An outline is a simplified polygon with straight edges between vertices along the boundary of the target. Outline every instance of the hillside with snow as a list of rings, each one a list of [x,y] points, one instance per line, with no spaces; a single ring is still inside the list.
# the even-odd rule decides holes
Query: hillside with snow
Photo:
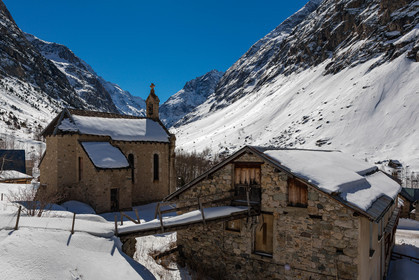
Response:
[[[419,1],[325,1],[311,1],[302,9],[253,46],[222,77],[215,91],[205,102],[184,118],[184,122],[172,130],[176,134],[178,147],[185,150],[202,150],[208,147],[214,152],[231,153],[246,144],[295,148],[338,149],[370,162],[392,158],[400,160],[414,170],[419,171],[419,78]]]

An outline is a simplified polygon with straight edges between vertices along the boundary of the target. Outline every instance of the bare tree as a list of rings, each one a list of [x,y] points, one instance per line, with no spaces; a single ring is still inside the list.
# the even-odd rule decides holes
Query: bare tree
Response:
[[[213,155],[210,149],[206,147],[202,152],[198,153],[195,151],[190,153],[185,151],[176,151],[176,163],[175,167],[177,176],[178,176],[177,185],[178,188],[191,181],[215,165],[223,159],[220,155]]]
[[[31,186],[19,188],[17,191],[9,191],[8,199],[10,201],[18,203],[24,206],[23,212],[30,216],[36,216],[40,217],[44,211],[50,210],[54,204],[62,201],[65,197],[64,195],[59,193],[55,192],[50,193],[40,189],[36,184],[32,184]]]

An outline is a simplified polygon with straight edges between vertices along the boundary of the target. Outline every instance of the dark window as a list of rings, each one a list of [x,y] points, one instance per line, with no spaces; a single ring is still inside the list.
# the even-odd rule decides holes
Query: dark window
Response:
[[[134,168],[135,170],[134,163],[134,156],[133,154],[129,154],[128,157],[128,161],[131,168],[131,181],[134,182]]]
[[[119,209],[119,190],[116,188],[114,188],[110,190],[111,209],[111,211],[118,211]]]
[[[153,104],[150,103],[148,106],[148,109],[149,115],[153,115]]]
[[[82,157],[79,157],[78,160],[78,178],[80,182],[82,180],[82,176],[83,164]]]
[[[307,207],[308,194],[307,185],[300,181],[294,178],[289,178],[288,181],[288,205],[290,206],[303,207]]]
[[[271,255],[273,254],[273,216],[272,214],[268,214],[263,213],[262,215],[261,213],[259,224],[256,226],[255,233],[254,253],[259,253]]]
[[[154,180],[159,180],[159,156],[158,154],[154,154],[153,161],[153,172],[154,170],[153,174],[154,174],[153,176]]]

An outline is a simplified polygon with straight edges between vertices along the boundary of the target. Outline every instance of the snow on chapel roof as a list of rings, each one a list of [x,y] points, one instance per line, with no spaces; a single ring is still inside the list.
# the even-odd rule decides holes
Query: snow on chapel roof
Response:
[[[81,144],[91,160],[94,165],[99,168],[104,168],[108,169],[113,168],[124,168],[129,167],[129,163],[123,153],[117,148],[113,146],[107,142],[81,142]]]
[[[63,132],[76,132],[82,134],[109,136],[114,140],[125,141],[144,141],[165,142],[169,142],[169,134],[160,122],[148,118],[127,116],[113,114],[75,110],[67,110],[72,114],[62,114],[63,117],[61,121],[55,119],[53,122],[57,121],[58,129]],[[47,127],[45,133],[51,133],[50,129]]]

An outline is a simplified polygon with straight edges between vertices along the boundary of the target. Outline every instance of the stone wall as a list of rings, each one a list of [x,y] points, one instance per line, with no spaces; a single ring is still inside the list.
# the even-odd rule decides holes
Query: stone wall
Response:
[[[272,213],[274,217],[273,234],[273,245],[274,251],[271,257],[254,253],[253,244],[255,228],[260,221],[260,216],[241,220],[241,231],[237,232],[226,230],[224,223],[214,225],[193,227],[178,232],[178,245],[182,246],[186,261],[194,268],[215,278],[234,279],[309,279],[335,279],[337,275],[342,279],[356,279],[358,271],[358,253],[359,217],[353,215],[351,210],[314,188],[308,187],[308,196],[309,200],[307,208],[289,207],[287,201],[287,180],[289,175],[280,171],[266,163],[261,165],[262,177],[261,185],[262,191],[262,212]],[[219,170],[180,195],[179,200],[205,194],[224,192],[233,189],[232,179],[234,174],[233,164],[228,164]],[[250,161],[261,162],[261,158],[246,154],[236,160],[237,162]]]

